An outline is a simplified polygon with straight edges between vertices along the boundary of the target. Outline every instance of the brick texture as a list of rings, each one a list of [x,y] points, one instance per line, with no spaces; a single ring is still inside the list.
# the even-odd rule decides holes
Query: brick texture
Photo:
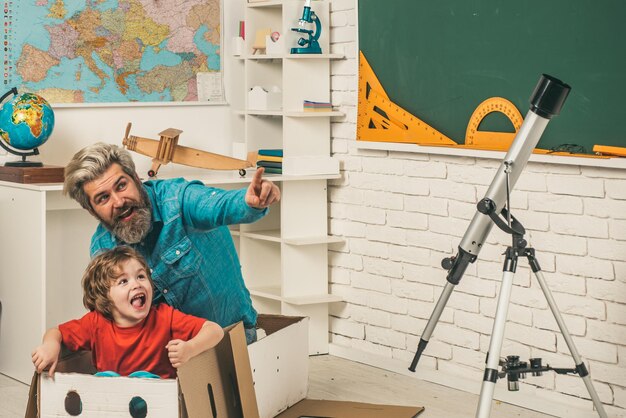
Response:
[[[331,309],[330,342],[362,352],[409,362],[446,282],[446,271],[439,266],[442,258],[452,256],[476,211],[475,201],[483,197],[499,165],[500,160],[391,151],[358,149],[355,142],[358,88],[357,13],[355,0],[333,0],[331,10],[331,50],[345,54],[345,59],[331,61],[333,102],[346,116],[332,121],[332,153],[341,163],[342,179],[329,181],[329,223],[331,234],[343,237],[346,244],[330,247],[330,291],[345,300]],[[515,216],[525,225],[530,245],[535,248],[546,281],[581,356],[591,371],[591,377],[602,401],[610,412],[626,416],[626,170],[530,162],[520,177],[511,198]],[[481,381],[502,277],[503,253],[511,238],[494,227],[476,263],[471,265],[447,302],[419,366],[435,368],[449,374]],[[571,367],[572,358],[542,291],[525,258],[520,258],[510,301],[502,355],[517,354],[524,360],[536,355],[558,367]],[[589,399],[580,378],[547,373],[524,381],[554,400],[566,402],[574,396]]]

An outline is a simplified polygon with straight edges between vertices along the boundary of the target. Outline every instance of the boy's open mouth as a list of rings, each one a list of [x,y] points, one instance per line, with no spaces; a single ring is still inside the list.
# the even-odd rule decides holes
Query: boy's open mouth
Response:
[[[131,305],[135,308],[139,309],[145,306],[146,302],[146,296],[144,293],[140,293],[136,295],[131,299]]]

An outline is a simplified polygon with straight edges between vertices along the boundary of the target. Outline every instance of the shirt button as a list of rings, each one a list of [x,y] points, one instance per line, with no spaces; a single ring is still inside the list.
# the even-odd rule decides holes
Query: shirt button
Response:
[[[211,194],[211,196],[214,196],[216,193],[214,190]]]
[[[176,255],[180,255],[180,250],[176,250],[175,253]]]
[[[167,294],[168,293],[168,289],[163,289],[163,294]]]

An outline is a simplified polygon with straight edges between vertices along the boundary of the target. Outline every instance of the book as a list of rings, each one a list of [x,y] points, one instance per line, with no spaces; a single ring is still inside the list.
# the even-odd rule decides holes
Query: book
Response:
[[[332,104],[328,102],[316,102],[312,101],[304,100],[303,105],[303,110],[306,112],[315,111],[313,112],[322,111],[332,111]]]
[[[282,162],[279,162],[267,161],[260,160],[256,162],[258,167],[273,168],[282,168]]]
[[[282,162],[283,158],[284,157],[265,155],[259,154],[257,158],[257,161],[267,161],[278,162]]]
[[[269,156],[282,157],[283,155],[283,150],[281,149],[259,149],[258,152],[259,155]]]
[[[282,170],[281,168],[277,168],[267,167],[269,168],[265,168],[265,173],[268,174],[282,174]]]
[[[332,111],[332,109],[331,107],[327,108],[308,108],[306,107],[302,110],[305,112],[328,112]]]
[[[330,102],[318,102],[306,100],[304,100],[304,106],[319,107],[330,107],[332,106]]]

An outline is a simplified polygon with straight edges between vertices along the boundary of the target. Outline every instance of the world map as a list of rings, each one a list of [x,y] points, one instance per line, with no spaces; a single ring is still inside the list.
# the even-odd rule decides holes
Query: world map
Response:
[[[15,86],[18,90],[36,93],[53,103],[189,102],[221,100],[220,17],[220,0],[1,0],[4,5],[4,83],[5,91]]]

